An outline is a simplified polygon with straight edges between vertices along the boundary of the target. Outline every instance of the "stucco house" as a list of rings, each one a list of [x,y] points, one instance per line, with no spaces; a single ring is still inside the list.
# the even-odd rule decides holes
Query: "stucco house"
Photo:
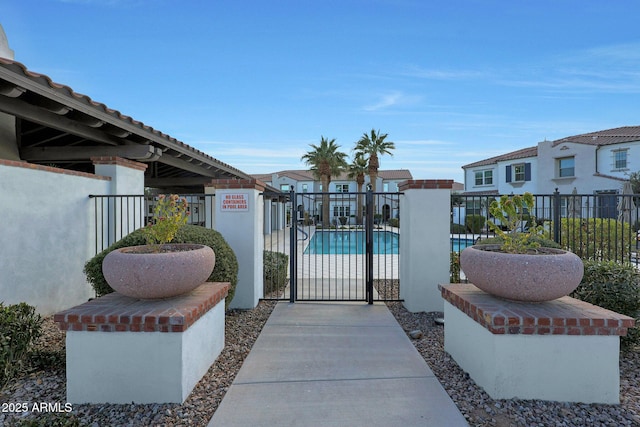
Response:
[[[301,196],[298,200],[297,212],[298,220],[303,220],[305,211],[312,221],[322,221],[322,199],[320,195],[314,193],[322,193],[322,185],[309,170],[286,170],[267,174],[252,175],[253,177],[283,192],[288,192],[292,188]],[[334,224],[340,218],[347,218],[349,223],[353,223],[357,212],[357,195],[355,194],[358,190],[356,181],[345,174],[332,178],[328,192],[333,193],[330,197],[330,223]],[[413,179],[410,171],[405,169],[398,170],[379,170],[376,186],[377,193],[398,193],[398,183],[403,181]],[[376,203],[377,213],[385,220],[396,217],[398,213],[398,199],[393,197],[385,198],[384,194],[378,194],[380,201]],[[369,176],[365,176],[365,183],[362,188],[364,192],[370,180]],[[291,217],[290,212],[287,217]]]
[[[465,165],[463,169],[465,174],[465,193],[470,194],[504,194],[530,192],[538,194],[552,194],[557,188],[560,193],[567,194],[575,190],[578,194],[616,194],[621,191],[623,183],[628,180],[629,174],[640,170],[640,126],[627,126],[567,137],[553,141],[543,141],[533,146]]]

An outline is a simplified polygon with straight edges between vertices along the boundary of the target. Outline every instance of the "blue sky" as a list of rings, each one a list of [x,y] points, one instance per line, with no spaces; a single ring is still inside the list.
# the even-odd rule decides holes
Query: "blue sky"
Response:
[[[540,141],[621,126],[639,125],[640,91],[640,2],[633,0],[598,1],[592,0],[455,0],[439,1],[407,0],[291,0],[249,1],[183,0],[0,0],[0,20],[16,59],[29,68],[205,152],[250,174],[306,168],[299,158],[323,137],[334,138],[347,154],[362,134],[374,128],[389,134],[388,139],[397,143],[394,156],[381,158],[381,169],[410,169],[414,177],[463,180],[462,165],[535,144]]]

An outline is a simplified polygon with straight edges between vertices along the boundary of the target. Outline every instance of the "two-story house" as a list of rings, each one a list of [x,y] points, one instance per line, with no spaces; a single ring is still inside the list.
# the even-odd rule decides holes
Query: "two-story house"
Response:
[[[293,188],[298,195],[298,199],[296,203],[296,218],[300,221],[305,220],[305,212],[311,221],[322,222],[322,208],[323,198],[321,194],[323,190],[321,182],[315,178],[312,172],[308,170],[286,170],[269,174],[263,174],[253,175],[253,177],[283,192],[288,192]],[[330,223],[335,223],[341,218],[347,218],[348,223],[354,223],[358,207],[357,183],[345,173],[332,178],[329,189],[330,217]],[[376,210],[383,220],[398,216],[398,197],[386,196],[382,193],[398,193],[398,186],[402,181],[413,179],[409,170],[403,169],[399,170],[379,170],[376,186],[377,197]],[[362,191],[366,191],[370,178],[366,176]],[[289,211],[287,217],[292,216]]]
[[[574,189],[580,194],[603,193],[616,193],[621,190],[623,182],[627,181],[630,173],[640,170],[640,126],[628,126],[567,137],[553,141],[543,141],[534,146],[476,162],[463,166],[465,173],[465,193],[504,194],[530,192],[541,194],[550,194],[557,189],[561,193],[571,193]]]
[[[597,202],[600,209],[615,211],[616,197],[612,196],[621,193],[624,182],[629,181],[629,175],[640,170],[640,126],[628,126],[567,137],[553,141],[542,141],[535,146],[522,149],[462,166],[465,176],[465,195],[484,194],[520,194],[527,192],[538,194],[552,194],[556,189],[562,194],[576,193],[597,195]]]

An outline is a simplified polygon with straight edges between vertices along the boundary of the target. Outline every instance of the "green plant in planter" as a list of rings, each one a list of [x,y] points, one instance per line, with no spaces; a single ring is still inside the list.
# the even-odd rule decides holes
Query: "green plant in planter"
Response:
[[[169,243],[173,241],[179,229],[187,223],[189,212],[187,198],[181,198],[175,194],[168,196],[160,195],[154,208],[153,218],[147,226],[143,229],[143,233],[146,239],[148,245],[158,245],[158,252],[160,245]]]
[[[226,302],[227,307],[233,298],[238,278],[238,262],[235,254],[224,238],[218,231],[195,225],[186,224],[179,228],[174,239],[174,243],[183,243],[207,245],[213,249],[216,255],[215,267],[208,281],[217,282],[230,282],[230,287]],[[102,272],[102,262],[108,253],[119,248],[145,244],[146,238],[142,229],[138,229],[111,245],[106,249],[96,255],[85,264],[84,271],[88,281],[94,289],[98,297],[114,291],[107,283]]]
[[[541,247],[540,238],[536,221],[530,214],[533,210],[534,206],[534,198],[532,194],[527,192],[522,195],[517,195],[509,196],[505,195],[501,196],[500,200],[494,200],[489,207],[489,213],[507,230],[505,231],[492,220],[486,220],[490,230],[494,232],[498,241],[501,242],[501,250],[508,253],[518,253],[522,254],[527,253],[534,252]],[[528,227],[525,232],[525,226],[528,222]]]

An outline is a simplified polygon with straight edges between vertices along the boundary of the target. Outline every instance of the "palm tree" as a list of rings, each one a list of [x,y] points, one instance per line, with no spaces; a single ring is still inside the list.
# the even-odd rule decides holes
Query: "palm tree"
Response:
[[[324,227],[329,224],[329,197],[328,192],[332,176],[337,176],[346,169],[347,165],[346,159],[347,155],[337,150],[341,147],[335,143],[335,139],[328,140],[322,135],[320,145],[310,144],[313,149],[300,158],[308,165],[316,178],[321,180],[323,196],[322,197],[322,219]]]
[[[348,178],[355,179],[357,186],[357,192],[359,193],[357,196],[357,207],[356,224],[362,224],[362,194],[360,194],[365,180],[364,178],[366,173],[368,173],[368,166],[367,161],[364,157],[361,152],[356,152],[355,156],[352,162],[348,167]]]
[[[381,134],[379,130],[376,132],[373,128],[370,134],[364,133],[360,140],[356,143],[355,150],[358,152],[368,156],[368,173],[370,178],[371,188],[374,193],[376,190],[376,183],[378,175],[379,163],[379,155],[390,154],[388,155],[393,155],[392,150],[395,150],[395,144],[390,141],[384,141],[389,134]]]

